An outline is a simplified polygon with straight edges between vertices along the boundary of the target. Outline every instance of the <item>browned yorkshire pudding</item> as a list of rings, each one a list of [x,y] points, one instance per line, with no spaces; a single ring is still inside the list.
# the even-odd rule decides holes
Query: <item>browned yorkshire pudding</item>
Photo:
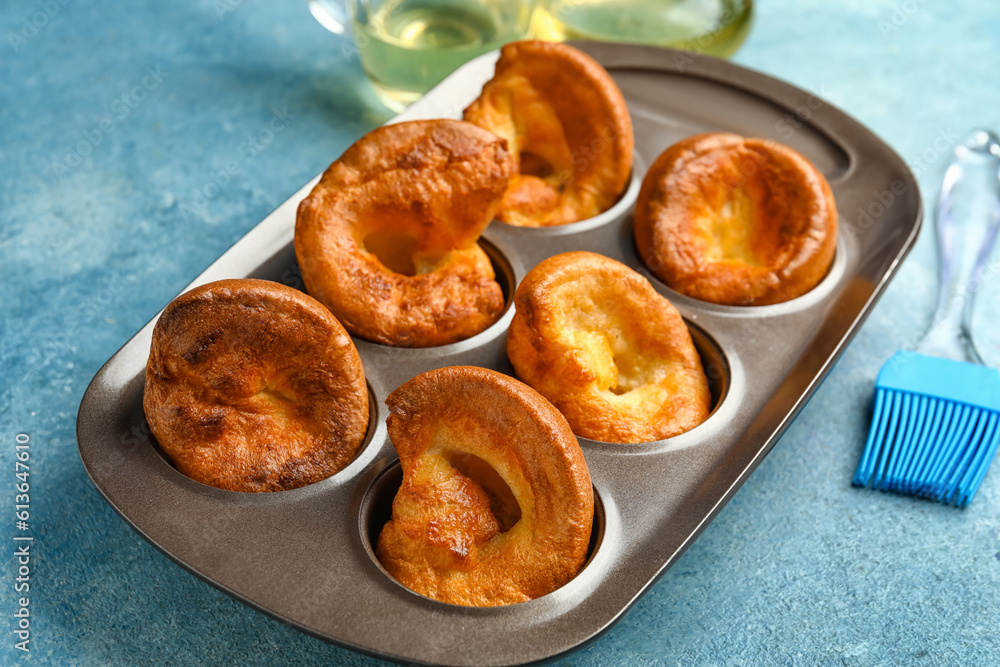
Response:
[[[786,301],[810,291],[824,277],[833,259],[837,232],[837,211],[830,186],[822,174],[800,154],[772,140],[745,138],[729,133],[710,133],[693,136],[672,145],[657,159],[646,174],[635,208],[635,238],[639,253],[651,271],[672,288],[694,298],[726,305],[766,305]]]
[[[320,303],[299,291],[277,283],[251,279],[218,281],[198,287],[174,299],[165,309],[154,327],[145,380],[144,412],[161,449],[182,473],[204,484],[228,490],[254,492],[292,489],[324,479],[345,467],[357,453],[368,431],[368,395],[360,357],[345,329]]]
[[[606,442],[635,443],[663,439],[685,432],[703,422],[709,414],[711,397],[701,361],[683,319],[667,299],[658,294],[644,277],[623,264],[599,254],[587,252],[570,252],[545,259],[526,275],[515,295],[516,312],[508,333],[508,355],[518,375],[561,410],[577,435]]]
[[[504,196],[498,219],[514,225],[531,227],[559,225],[590,218],[610,208],[623,193],[630,178],[633,153],[633,132],[628,110],[620,90],[605,69],[585,53],[565,44],[531,40],[510,43],[503,47],[493,80],[486,83],[480,96],[464,112],[465,119],[504,137],[518,158],[517,173]]]
[[[422,347],[451,343],[477,334],[496,321],[505,303],[489,259],[476,241],[493,218],[515,166],[504,140],[472,124],[453,120],[432,120],[396,124],[378,128],[358,141],[330,166],[310,195],[299,205],[295,235],[296,254],[308,291],[331,310],[351,333],[387,345]]]
[[[398,388],[385,399],[391,413],[387,422],[389,435],[399,455],[404,477],[393,505],[392,519],[383,527],[375,554],[391,575],[414,592],[445,602],[469,606],[495,606],[516,603],[542,596],[564,585],[578,573],[587,555],[594,511],[592,486],[583,454],[565,419],[551,404],[526,385],[498,372],[478,367],[448,367],[421,374]]]

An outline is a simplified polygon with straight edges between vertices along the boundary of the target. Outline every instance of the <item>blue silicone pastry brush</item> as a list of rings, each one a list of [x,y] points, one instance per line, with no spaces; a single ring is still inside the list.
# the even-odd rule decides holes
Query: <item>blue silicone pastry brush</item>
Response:
[[[958,146],[944,176],[936,212],[941,284],[938,304],[932,326],[914,351],[906,350],[895,353],[882,368],[876,381],[873,417],[867,441],[853,481],[853,485],[929,498],[961,507],[969,503],[980,486],[1000,441],[1000,372],[984,365],[974,343],[970,323],[974,297],[985,272],[1000,222],[1000,139],[990,131],[977,130]]]

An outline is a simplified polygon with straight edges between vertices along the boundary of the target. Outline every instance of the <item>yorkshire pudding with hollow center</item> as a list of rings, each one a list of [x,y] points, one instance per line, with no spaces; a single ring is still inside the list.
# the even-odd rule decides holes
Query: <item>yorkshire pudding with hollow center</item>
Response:
[[[295,232],[295,251],[308,292],[328,307],[351,333],[382,344],[409,347],[425,347],[453,343],[479,333],[495,321],[504,307],[504,299],[488,256],[476,242],[493,219],[515,165],[504,140],[470,123],[444,119],[393,124],[379,128],[364,136],[333,163],[299,207]]]
[[[226,490],[252,492],[294,489],[329,477],[351,463],[368,433],[369,399],[360,357],[349,335],[329,311],[314,299],[292,288],[266,280],[222,280],[198,287],[174,299],[162,312],[154,328],[145,379],[144,412],[160,447],[180,472],[202,483]]]
[[[689,137],[665,150],[646,173],[636,204],[634,232],[638,251],[651,271],[671,288],[694,298],[719,304],[749,306],[780,303],[807,293],[823,279],[834,257],[837,232],[837,210],[827,179],[805,158],[793,150],[772,140],[750,139],[727,133],[709,133]]]
[[[641,275],[616,260],[591,252],[570,252],[547,258],[528,273],[515,293],[515,314],[508,333],[508,355],[518,377],[541,393],[564,414],[577,435],[604,442],[635,443],[664,439],[688,431],[704,421],[710,412],[711,397],[701,361],[681,314]]]
[[[566,44],[532,40],[509,43],[502,48],[493,79],[486,83],[479,98],[465,109],[464,118],[505,138],[517,158],[516,172],[504,196],[497,219],[513,225],[531,227],[561,225],[593,217],[611,207],[625,190],[632,172],[633,132],[628,110],[620,90],[606,70],[591,57]]]
[[[538,393],[509,376],[481,367],[447,367],[422,374],[397,388],[385,399],[390,411],[386,426],[403,468],[403,482],[394,500],[391,520],[382,528],[375,554],[389,573],[399,582],[417,593],[444,602],[468,606],[496,606],[522,602],[545,595],[564,585],[579,572],[587,556],[594,512],[593,490],[583,453],[564,417]]]

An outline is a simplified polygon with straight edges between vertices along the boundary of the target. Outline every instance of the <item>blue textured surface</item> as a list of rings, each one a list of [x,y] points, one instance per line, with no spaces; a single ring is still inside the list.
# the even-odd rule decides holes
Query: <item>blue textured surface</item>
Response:
[[[198,580],[157,552],[119,519],[88,480],[77,454],[74,427],[81,394],[102,363],[194,276],[365,131],[389,118],[365,86],[358,62],[309,16],[304,3],[230,0],[170,3],[75,0],[10,0],[0,16],[0,285],[0,525],[0,662],[50,664],[377,664],[375,660],[315,640],[255,612]],[[1000,657],[1000,473],[994,468],[967,510],[852,488],[849,483],[866,436],[874,376],[892,352],[915,344],[933,310],[937,278],[929,225],[901,272],[831,375],[759,469],[686,554],[616,627],[595,644],[563,660],[572,665],[707,664],[986,665]],[[920,0],[761,1],[752,35],[734,60],[789,81],[839,105],[889,142],[915,170],[925,193],[936,192],[945,145],[976,125],[1000,128],[1000,4],[979,2],[931,3]],[[31,654],[15,651],[14,531],[15,435],[31,437]]]

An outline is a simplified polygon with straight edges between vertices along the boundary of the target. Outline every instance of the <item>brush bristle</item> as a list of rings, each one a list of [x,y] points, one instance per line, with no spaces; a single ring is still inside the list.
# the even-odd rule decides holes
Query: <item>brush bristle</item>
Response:
[[[879,373],[874,399],[874,412],[867,441],[853,480],[853,485],[923,497],[963,507],[971,501],[983,479],[1000,442],[1000,374],[996,369],[965,362],[929,356],[910,351],[899,351],[888,360]]]
[[[874,412],[867,442],[853,480],[853,485],[918,496],[963,507],[969,503],[978,489],[993,458],[1000,440],[997,411],[954,401],[892,389],[877,387],[874,400]]]

